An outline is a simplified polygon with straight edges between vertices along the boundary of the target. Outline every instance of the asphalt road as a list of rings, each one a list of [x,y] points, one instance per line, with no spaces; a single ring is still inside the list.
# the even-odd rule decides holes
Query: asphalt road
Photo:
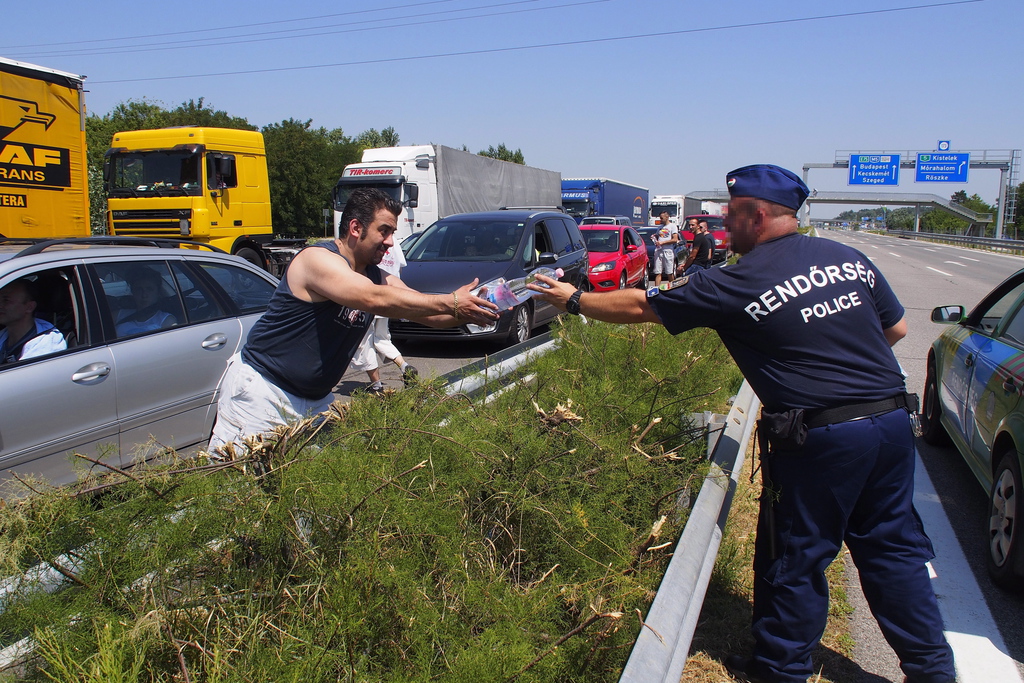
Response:
[[[936,590],[958,661],[959,681],[1002,681],[1007,674],[1005,668],[1000,678],[984,672],[975,647],[986,648],[986,607],[996,630],[1019,674],[1024,674],[1024,631],[1024,596],[1008,594],[989,583],[985,568],[987,513],[987,496],[953,447],[935,448],[918,439],[919,457],[954,537],[946,547],[958,545],[966,562],[962,575],[951,577],[954,551],[944,554],[939,538],[941,524],[925,519],[926,528],[936,545]],[[882,271],[907,310],[908,336],[894,347],[894,353],[908,375],[908,388],[922,395],[928,349],[943,327],[930,321],[930,311],[939,305],[962,304],[970,308],[1007,276],[1024,267],[1024,259],[963,248],[857,232],[823,231],[820,236],[849,244],[863,252]],[[857,603],[854,636],[858,646],[854,657],[863,670],[861,682],[903,681],[894,656],[875,625],[856,583],[848,588]],[[918,496],[923,492],[919,475]]]

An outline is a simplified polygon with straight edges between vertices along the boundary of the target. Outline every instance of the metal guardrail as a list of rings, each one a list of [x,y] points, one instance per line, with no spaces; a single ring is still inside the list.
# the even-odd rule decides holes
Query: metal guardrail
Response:
[[[689,653],[690,646],[714,565],[760,403],[752,389],[744,382],[726,421],[725,429],[715,445],[711,466],[644,623],[620,679],[620,683],[677,683],[682,675]]]
[[[897,236],[901,238],[952,244],[988,249],[994,251],[1016,254],[1024,254],[1024,240],[1000,239],[959,235],[909,231],[897,231],[889,230],[886,234]]]

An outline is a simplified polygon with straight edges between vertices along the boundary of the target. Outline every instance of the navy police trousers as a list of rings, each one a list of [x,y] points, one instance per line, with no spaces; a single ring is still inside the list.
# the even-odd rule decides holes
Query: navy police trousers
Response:
[[[777,452],[771,456],[771,495],[774,501],[777,558],[771,557],[764,497],[755,548],[755,577],[752,631],[755,641],[753,665],[774,681],[803,683],[813,672],[811,654],[824,631],[828,609],[828,588],[825,571],[845,542],[858,569],[865,596],[886,640],[895,651],[910,683],[945,683],[955,678],[952,652],[944,637],[942,621],[925,563],[935,556],[912,501],[915,460],[914,439],[906,411],[898,409],[885,414],[812,429],[801,451]]]

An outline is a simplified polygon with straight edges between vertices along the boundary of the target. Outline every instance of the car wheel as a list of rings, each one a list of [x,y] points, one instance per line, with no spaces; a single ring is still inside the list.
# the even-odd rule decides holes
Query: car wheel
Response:
[[[638,282],[638,288],[645,291],[649,288],[649,278],[647,269],[645,267],[642,272],[642,276]]]
[[[257,251],[248,247],[244,247],[235,252],[235,255],[256,266],[262,269],[265,268],[263,260]]]
[[[532,312],[528,303],[524,303],[513,310],[512,315],[512,322],[507,339],[508,344],[512,345],[525,342],[530,338],[530,334],[532,330]]]
[[[988,571],[993,583],[1003,588],[1018,591],[1022,590],[1020,568],[1024,568],[1024,539],[1020,538],[1023,532],[1017,525],[1017,521],[1024,521],[1024,491],[1022,487],[1021,472],[1016,448],[1003,453],[996,470],[990,496],[989,539],[989,550],[987,562]]]
[[[620,277],[618,289],[622,290],[627,287],[627,275],[625,269],[624,269]]]
[[[950,441],[950,437],[941,423],[941,405],[939,399],[936,368],[934,358],[929,357],[924,392],[923,408],[921,416],[922,436],[926,442],[932,445],[947,445]]]

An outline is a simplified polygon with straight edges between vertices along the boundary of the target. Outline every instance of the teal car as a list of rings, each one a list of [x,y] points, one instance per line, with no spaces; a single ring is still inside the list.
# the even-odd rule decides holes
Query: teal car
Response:
[[[1024,529],[1017,522],[1024,522],[1024,491],[1021,474],[1024,463],[1024,320],[1024,269],[999,285],[968,314],[962,305],[944,306],[932,310],[931,321],[950,325],[933,343],[928,355],[922,421],[925,441],[939,446],[952,441],[989,497],[987,568],[993,582],[1006,589],[1021,590],[1024,586]]]

